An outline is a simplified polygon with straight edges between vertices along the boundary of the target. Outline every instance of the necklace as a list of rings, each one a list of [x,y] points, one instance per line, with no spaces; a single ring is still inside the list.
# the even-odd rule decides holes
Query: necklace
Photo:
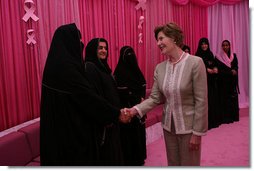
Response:
[[[173,61],[169,60],[171,64],[172,63],[173,65],[179,62],[183,57],[185,53],[186,52],[183,52],[180,57],[176,62],[171,62]]]

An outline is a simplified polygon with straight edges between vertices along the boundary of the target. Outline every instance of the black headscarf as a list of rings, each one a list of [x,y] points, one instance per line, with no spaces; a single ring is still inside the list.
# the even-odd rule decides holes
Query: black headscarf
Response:
[[[85,62],[91,62],[95,64],[101,71],[106,73],[111,74],[112,71],[109,66],[107,62],[108,56],[108,51],[107,54],[106,59],[100,59],[97,57],[97,53],[99,44],[99,42],[105,42],[108,50],[108,42],[103,38],[95,38],[90,41],[89,42],[86,47],[85,52]]]
[[[134,51],[132,47],[128,46],[123,46],[120,51],[120,55],[118,63],[114,72],[114,74],[116,81],[120,87],[122,86],[126,86],[126,85],[130,88],[134,89],[138,89],[145,84],[146,84],[146,81],[138,65],[137,58]]]
[[[56,30],[54,35],[52,41],[45,66],[43,76],[43,80],[42,82],[45,86],[60,90],[61,91],[65,91],[71,93],[78,91],[77,87],[87,85],[84,81],[83,74],[83,60],[82,53],[83,49],[82,44],[80,41],[81,37],[80,31],[79,31],[74,23],[70,24],[61,26]]]
[[[204,61],[204,58],[208,58],[206,59],[210,60],[214,59],[214,56],[210,49],[210,47],[209,42],[207,38],[201,38],[199,41],[198,48],[195,54],[195,55],[200,57],[203,58]],[[201,44],[206,44],[208,45],[208,49],[205,51],[203,50],[201,46],[203,45]]]

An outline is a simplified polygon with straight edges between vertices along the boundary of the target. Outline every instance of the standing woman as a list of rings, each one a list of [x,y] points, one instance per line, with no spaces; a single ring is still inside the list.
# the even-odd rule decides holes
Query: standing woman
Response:
[[[124,114],[120,114],[120,108],[114,106],[110,104],[93,89],[88,81],[84,72],[84,65],[82,56],[83,48],[83,44],[80,40],[81,36],[80,32],[74,23],[60,26],[55,32],[51,43],[43,73],[41,98],[40,121],[40,158],[42,166],[91,166],[98,165],[101,156],[99,150],[101,146],[102,138],[102,134],[100,129],[100,125],[106,125],[121,119]]]
[[[120,51],[120,57],[114,73],[115,79],[117,83],[119,93],[121,102],[121,108],[127,107],[130,108],[139,103],[145,98],[146,88],[146,81],[138,65],[136,56],[134,51],[132,47],[128,46],[123,46]],[[143,165],[146,158],[146,141],[145,120],[146,116],[144,116],[140,119],[137,117],[132,118],[131,122],[128,124],[120,124],[121,132],[121,138],[123,150],[124,158],[124,164],[128,166],[139,166]]]
[[[198,47],[195,55],[201,57],[203,60],[206,67],[207,78],[208,90],[208,129],[216,128],[217,127],[221,124],[221,119],[222,121],[219,99],[218,85],[217,81],[218,77],[218,72],[217,63],[213,54],[210,48],[209,42],[207,38],[201,38],[199,41]]]
[[[85,51],[85,72],[87,76],[89,81],[92,85],[93,89],[97,92],[97,94],[103,97],[111,104],[115,106],[120,108],[120,101],[117,89],[116,83],[111,73],[112,72],[107,62],[108,56],[108,42],[103,38],[93,38],[87,45]],[[123,158],[121,146],[119,122],[115,121],[110,123],[106,125],[101,126],[103,140],[101,144],[99,149],[101,156],[101,162],[97,165],[112,166],[116,166],[123,165]],[[108,112],[111,112],[106,110],[102,113],[106,116]],[[95,102],[91,101],[91,103],[97,103]]]
[[[223,109],[223,123],[231,123],[235,121],[239,121],[239,107],[238,96],[239,92],[238,79],[238,60],[236,54],[232,52],[231,48],[230,43],[227,39],[222,42],[222,49],[220,53],[215,57],[218,59],[219,79],[220,90],[221,100],[220,100],[223,106],[222,111]]]
[[[123,109],[127,112],[134,116],[136,113],[141,117],[156,106],[164,102],[162,122],[164,136],[167,153],[168,165],[173,166],[199,166],[201,157],[201,137],[206,134],[208,126],[207,99],[207,80],[205,66],[201,58],[186,53],[180,48],[183,41],[183,33],[180,27],[174,23],[171,23],[156,27],[154,31],[158,46],[162,54],[166,56],[166,60],[156,66],[154,73],[154,81],[150,96],[146,100],[130,109]]]

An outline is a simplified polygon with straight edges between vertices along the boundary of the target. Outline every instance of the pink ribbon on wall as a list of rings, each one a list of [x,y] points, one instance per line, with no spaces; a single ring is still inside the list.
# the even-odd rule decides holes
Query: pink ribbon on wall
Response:
[[[144,24],[144,18],[145,20],[144,16],[141,15],[139,19],[138,30],[139,28],[140,32],[138,36],[139,38],[138,43],[141,43],[139,44],[143,43],[142,37],[143,39],[142,26],[143,22]]]
[[[146,1],[147,0],[138,0],[139,3],[135,6],[136,10],[139,10],[137,9],[142,8],[143,12],[146,8],[146,3],[145,5]]]
[[[143,38],[143,34],[141,33],[140,32],[138,36],[139,36],[138,44],[139,42],[140,44],[143,43],[142,36]]]
[[[140,16],[139,20],[138,29],[142,29],[142,25],[144,21],[144,16]]]
[[[143,22],[144,24],[144,18],[145,20],[144,16],[141,15],[139,18],[139,20],[138,29],[140,30],[138,36],[138,43],[141,44],[143,43],[142,37],[143,39],[142,26]],[[135,7],[136,10],[139,10],[141,8],[143,12],[146,8],[146,0],[138,0],[138,3]]]
[[[31,18],[32,19],[35,21],[37,21],[40,19],[34,14],[35,10],[35,5],[33,1],[34,0],[25,0],[24,3],[24,8],[26,12],[22,19],[26,22]],[[27,32],[27,38],[28,38],[26,42],[28,44],[36,44],[35,37],[34,29],[28,29]]]
[[[34,14],[35,10],[35,5],[33,1],[34,0],[25,0],[24,4],[24,8],[26,12],[26,13],[23,17],[22,19],[26,22],[30,19],[28,18],[32,18],[34,21],[38,21],[40,19]],[[30,2],[30,7],[28,6],[29,4]]]
[[[27,31],[27,37],[29,39],[25,42],[28,44],[32,44],[30,43],[36,44],[36,41],[34,39],[35,36],[34,29],[30,29],[28,30]]]

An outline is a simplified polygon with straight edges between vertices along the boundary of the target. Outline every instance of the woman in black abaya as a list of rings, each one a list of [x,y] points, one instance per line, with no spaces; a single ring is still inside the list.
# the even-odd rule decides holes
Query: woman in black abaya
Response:
[[[223,106],[222,109],[223,123],[231,123],[235,121],[239,121],[239,107],[238,96],[239,92],[238,79],[238,60],[236,54],[232,52],[230,43],[227,39],[222,42],[222,48],[220,54],[216,55],[216,57],[218,60],[219,77],[220,93],[220,102]]]
[[[46,166],[83,166],[85,165],[92,166],[100,164],[100,160],[101,156],[100,151],[101,145],[103,138],[103,130],[101,130],[102,125],[107,125],[119,120],[123,114],[120,115],[120,108],[112,105],[96,93],[95,89],[92,88],[86,78],[84,71],[84,66],[82,58],[82,44],[80,41],[81,35],[75,24],[67,24],[59,27],[55,32],[53,37],[43,73],[41,100],[40,127],[40,153],[41,165]]]
[[[111,104],[120,108],[120,101],[119,96],[117,90],[115,81],[111,73],[112,72],[107,62],[108,56],[108,45],[107,41],[103,38],[93,38],[87,45],[85,51],[85,72],[88,77],[89,82],[91,82],[95,90],[99,95],[103,97]],[[101,156],[101,161],[100,165],[109,166],[116,166],[123,165],[123,157],[120,138],[120,133],[119,122],[115,121],[103,126],[103,135],[104,141],[101,146],[100,150]],[[104,111],[102,114],[108,115],[110,111]],[[97,103],[95,102],[91,101],[91,103]]]
[[[203,60],[206,67],[207,75],[208,96],[208,129],[210,129],[218,127],[221,123],[221,114],[219,103],[218,85],[217,81],[218,77],[218,72],[217,63],[213,54],[211,50],[210,49],[209,42],[207,38],[200,38],[198,48],[195,55],[201,57]]]
[[[145,98],[146,88],[146,81],[138,65],[136,56],[134,51],[132,47],[128,46],[123,46],[120,51],[120,57],[114,73],[115,79],[116,80],[121,101],[121,107],[123,108],[125,107],[130,108],[139,103]],[[121,137],[124,156],[125,165],[132,166],[138,166],[143,165],[146,158],[146,142],[145,119],[145,115],[141,120],[136,117],[132,118],[131,122],[128,124],[120,124],[121,130]]]

